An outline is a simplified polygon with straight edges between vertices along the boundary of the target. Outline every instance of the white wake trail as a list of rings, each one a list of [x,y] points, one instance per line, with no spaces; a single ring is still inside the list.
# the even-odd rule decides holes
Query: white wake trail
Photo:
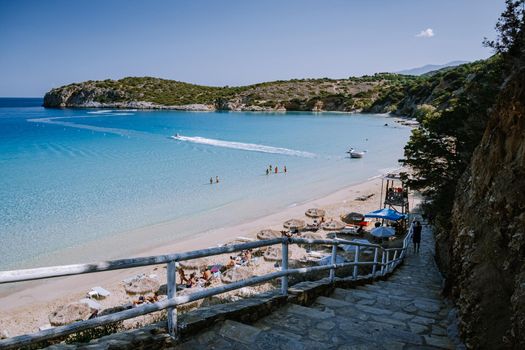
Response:
[[[222,140],[205,138],[196,136],[197,137],[182,136],[179,135],[170,137],[176,140],[190,142],[194,143],[226,148],[242,150],[265,153],[280,154],[292,156],[304,157],[309,158],[313,158],[317,156],[313,153],[283,148],[270,146],[257,144],[246,143],[227,141]]]

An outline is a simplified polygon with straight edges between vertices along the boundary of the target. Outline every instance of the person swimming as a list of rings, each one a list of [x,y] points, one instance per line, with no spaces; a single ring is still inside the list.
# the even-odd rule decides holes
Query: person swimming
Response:
[[[214,182],[219,183],[219,178],[220,177],[216,176],[216,181]]]

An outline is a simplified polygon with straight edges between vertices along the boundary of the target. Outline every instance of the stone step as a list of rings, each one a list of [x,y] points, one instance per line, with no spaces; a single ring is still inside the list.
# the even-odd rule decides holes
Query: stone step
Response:
[[[293,349],[333,349],[335,348],[309,339],[304,339],[300,336],[296,336],[290,333],[276,332],[270,329],[263,329],[230,320],[226,320],[220,324],[186,342],[175,347],[176,350],[197,349],[214,349],[218,350],[235,349],[243,350],[264,349],[280,349],[284,350]]]

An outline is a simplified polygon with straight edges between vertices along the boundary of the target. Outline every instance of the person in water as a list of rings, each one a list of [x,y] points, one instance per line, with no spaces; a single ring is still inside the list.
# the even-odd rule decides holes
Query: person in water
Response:
[[[213,184],[213,179],[214,178],[210,177],[210,184]]]
[[[217,175],[216,178],[216,183],[219,183],[219,179]]]
[[[269,165],[269,170],[271,173],[272,169],[272,165]]]
[[[285,165],[283,170],[285,174],[287,171],[287,169]]]
[[[266,175],[269,175],[269,170],[267,167],[266,171]]]

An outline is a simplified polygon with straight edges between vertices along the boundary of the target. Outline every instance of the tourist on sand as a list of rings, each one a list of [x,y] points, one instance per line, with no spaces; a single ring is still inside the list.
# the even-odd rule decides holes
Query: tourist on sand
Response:
[[[234,257],[232,256],[231,255],[228,262],[225,266],[225,268],[228,269],[235,267],[236,263],[236,261]]]
[[[275,173],[278,173],[278,168],[279,167],[275,166]]]
[[[288,172],[287,171],[287,169],[285,165],[283,171],[284,169],[284,173]]]
[[[421,224],[419,221],[415,221],[415,223],[413,229],[413,236],[412,238],[414,246],[414,253],[419,253],[420,244],[421,240],[421,236],[422,228]]]
[[[189,288],[193,287],[197,282],[196,274],[197,273],[193,272],[188,280],[186,284],[186,287]]]
[[[269,165],[269,170],[271,173],[272,169],[272,165]]]
[[[178,270],[180,278],[180,283],[183,284],[187,284],[188,280],[185,274],[185,270],[184,272],[183,268],[181,268]]]
[[[214,178],[210,177],[210,184],[213,184],[213,179]]]
[[[266,171],[266,175],[269,175],[269,170],[267,167]]]
[[[203,269],[202,274],[202,279],[205,279],[203,280],[208,281],[212,276],[212,274],[209,268],[210,267],[205,267],[207,268]]]
[[[216,183],[219,183],[219,179],[217,175],[216,178]]]

